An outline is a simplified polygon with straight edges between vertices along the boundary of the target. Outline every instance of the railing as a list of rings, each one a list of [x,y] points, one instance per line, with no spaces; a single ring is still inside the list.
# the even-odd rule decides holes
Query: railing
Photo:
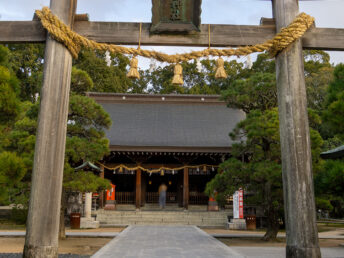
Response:
[[[209,197],[204,194],[205,193],[195,192],[190,192],[189,195],[189,204],[200,205],[204,205],[208,204]]]
[[[134,192],[117,192],[115,193],[116,203],[119,204],[133,204],[135,199],[134,198]]]
[[[146,195],[146,202],[149,203],[158,203],[159,201],[159,193],[155,192],[147,192]],[[177,201],[177,193],[173,192],[167,192],[166,201],[166,203],[176,203]]]

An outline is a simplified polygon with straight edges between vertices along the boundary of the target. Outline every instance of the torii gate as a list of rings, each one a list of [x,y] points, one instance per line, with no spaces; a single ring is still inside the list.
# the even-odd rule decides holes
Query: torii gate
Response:
[[[72,62],[72,56],[68,50],[49,36],[38,21],[8,21],[0,22],[0,43],[17,42],[46,42],[43,86],[41,96],[41,103],[35,153],[27,231],[23,257],[57,257],[59,217],[63,172],[67,119]],[[302,53],[302,49],[344,50],[344,29],[314,28],[302,37],[276,56],[276,66],[283,172],[283,178],[287,241],[286,257],[321,257],[318,241],[312,173],[312,168],[306,94]],[[264,41],[291,22],[299,12],[298,0],[273,0],[273,10],[276,26],[267,25],[255,26],[229,25],[212,25],[212,46],[216,47],[253,45]],[[73,27],[75,31],[97,41],[118,44],[137,44],[139,23],[90,22],[75,14],[77,0],[51,0],[50,8],[64,23]],[[201,24],[201,31],[197,37],[185,35],[150,35],[149,30],[150,24],[143,24],[141,45],[161,45],[208,46],[208,27]]]

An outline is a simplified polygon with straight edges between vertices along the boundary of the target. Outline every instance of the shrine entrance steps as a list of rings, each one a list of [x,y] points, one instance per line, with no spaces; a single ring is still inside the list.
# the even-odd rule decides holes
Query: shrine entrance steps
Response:
[[[193,225],[201,227],[209,227],[226,228],[228,219],[226,218],[230,215],[228,211],[211,212],[203,211],[187,211],[181,210],[177,211],[161,210],[157,210],[147,211],[143,210],[139,211],[119,211],[99,210],[93,213],[97,216],[96,218],[100,223],[100,227],[110,227],[134,225]]]
[[[159,205],[157,204],[145,204],[142,208],[141,206],[141,211],[161,211],[161,209]],[[179,205],[177,204],[166,204],[166,207],[162,210],[165,211],[183,211],[184,209],[183,207],[179,207]]]
[[[116,205],[116,210],[119,211],[136,211],[136,208],[134,204],[118,204],[120,205]],[[147,203],[140,209],[143,211],[159,211],[161,210],[158,204],[155,204]],[[177,204],[172,203],[170,204],[166,204],[166,206],[164,210],[162,211],[183,211],[184,209],[183,207],[179,207],[179,205]],[[188,211],[207,211],[207,205],[189,205]]]

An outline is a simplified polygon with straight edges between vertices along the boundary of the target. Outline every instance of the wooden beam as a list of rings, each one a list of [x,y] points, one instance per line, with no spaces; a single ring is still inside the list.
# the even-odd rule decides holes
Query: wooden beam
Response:
[[[39,21],[0,21],[0,43],[37,43],[46,41],[46,32]]]
[[[74,17],[74,22],[79,21],[89,21],[89,16],[86,12],[85,14],[75,14]],[[33,17],[33,21],[39,21],[39,17],[36,14],[36,12]]]
[[[76,14],[74,18],[74,22],[79,21],[89,21],[89,14],[85,13],[86,14]]]
[[[302,47],[301,40],[298,40],[276,56],[276,70],[277,82],[278,104],[280,127],[280,132],[282,159],[282,170],[285,212],[286,226],[286,256],[296,258],[307,257],[312,258],[321,257],[318,241],[318,235],[316,221],[316,213],[314,195],[312,171],[312,163],[306,93]],[[277,29],[279,30],[289,24],[299,12],[298,0],[273,0],[274,12],[274,16],[276,19]]]
[[[253,45],[264,42],[266,40],[272,38],[275,34],[276,29],[270,22],[269,25],[211,25],[211,43],[212,47],[231,47]],[[139,36],[139,23],[109,22],[98,22],[76,21],[74,25],[74,30],[82,35],[99,42],[103,42],[121,45],[137,45]],[[0,43],[44,42],[46,39],[46,33],[39,21],[0,21]],[[141,45],[187,46],[208,47],[208,25],[201,25],[201,33],[196,33],[184,35],[149,34],[150,23],[144,23],[142,32]],[[311,28],[304,36],[302,41],[304,49],[340,50],[344,50],[344,29],[326,28]]]
[[[69,51],[61,44],[55,41],[48,35],[46,43],[43,82],[36,140],[29,209],[28,213],[26,239],[24,248],[23,257],[27,258],[40,257],[49,257],[53,258],[58,256],[58,238],[62,183],[63,178],[64,160],[67,125],[67,120],[69,101],[69,92],[71,79],[72,61],[72,57]],[[72,26],[74,13],[76,6],[76,0],[51,0],[50,4],[52,12],[58,15],[62,21],[71,26]]]

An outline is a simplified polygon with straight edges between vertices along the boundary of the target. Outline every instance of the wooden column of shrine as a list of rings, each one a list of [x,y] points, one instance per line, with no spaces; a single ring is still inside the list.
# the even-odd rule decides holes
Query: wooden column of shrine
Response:
[[[141,181],[142,181],[141,169],[137,169],[136,172],[136,196],[135,200],[136,205],[136,209],[140,209],[141,207],[142,190],[142,185]]]
[[[101,191],[99,197],[100,199],[99,200],[100,208],[103,208],[105,204],[104,205],[105,195],[105,191]],[[104,165],[100,165],[100,169],[101,169],[99,177],[100,176],[103,180],[104,178]]]
[[[188,168],[184,168],[183,175],[183,205],[184,209],[188,209],[189,201],[189,173]]]

